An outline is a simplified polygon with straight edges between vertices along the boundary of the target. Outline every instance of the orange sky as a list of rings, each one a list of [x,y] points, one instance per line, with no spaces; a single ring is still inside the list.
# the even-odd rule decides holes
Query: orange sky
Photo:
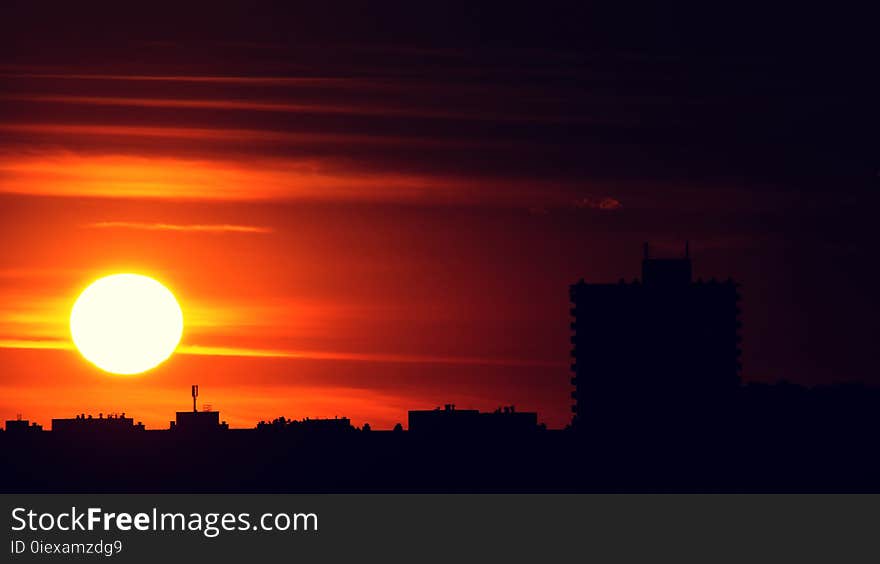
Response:
[[[5,365],[0,417],[11,418],[18,413],[37,421],[82,412],[126,412],[153,427],[165,426],[175,409],[186,409],[188,384],[200,383],[204,396],[232,425],[247,426],[262,418],[345,415],[381,428],[405,421],[406,409],[432,406],[450,401],[488,409],[507,402],[543,409],[566,401],[565,325],[558,329],[557,359],[541,350],[541,312],[507,312],[506,297],[483,295],[479,286],[487,272],[474,271],[475,279],[446,272],[450,260],[473,260],[486,250],[453,249],[444,257],[423,258],[425,247],[456,236],[439,229],[419,240],[422,219],[384,223],[385,208],[352,209],[327,205],[229,204],[194,201],[52,197],[15,194],[1,197],[5,214],[16,221],[3,222],[2,237],[19,242],[4,255],[0,276],[0,353]],[[137,377],[119,377],[100,373],[71,350],[67,324],[70,307],[82,288],[99,276],[118,271],[136,271],[154,276],[174,290],[184,310],[186,326],[180,353],[158,369]],[[508,321],[510,334],[491,336],[500,320]],[[557,386],[534,388],[549,374],[556,374]],[[534,334],[539,343],[519,349]],[[564,317],[563,296],[558,303]]]
[[[567,285],[575,272],[562,253],[546,253],[546,243],[566,237],[546,209],[601,210],[584,202],[616,201],[601,187],[585,190],[549,162],[526,175],[519,170],[534,154],[536,163],[567,158],[568,149],[532,132],[618,118],[571,113],[578,89],[551,90],[524,82],[516,86],[468,79],[469,70],[456,80],[405,78],[393,71],[367,75],[329,65],[320,72],[279,68],[269,52],[258,50],[245,68],[215,71],[201,63],[179,69],[180,57],[159,44],[113,68],[91,65],[23,64],[24,58],[0,69],[0,192],[2,240],[16,242],[0,256],[0,362],[4,363],[0,419],[20,414],[47,425],[51,416],[124,411],[152,427],[165,427],[176,409],[187,409],[189,384],[200,383],[203,395],[233,426],[251,426],[261,418],[345,415],[380,428],[406,421],[406,410],[449,403],[491,410],[505,403],[537,411],[550,426],[563,426],[569,420]],[[178,354],[153,372],[126,378],[102,374],[72,351],[67,326],[69,311],[79,292],[97,277],[122,270],[154,276],[176,293],[185,315],[185,334]],[[538,259],[553,277],[526,276]],[[137,62],[153,59],[160,65],[146,70]]]
[[[103,98],[60,96],[56,91],[102,89],[117,82],[132,90],[146,76],[37,76],[20,74],[6,80],[46,93],[6,96],[20,104],[0,126],[7,136],[0,150],[0,194],[5,218],[0,233],[5,241],[16,241],[0,262],[0,354],[5,366],[0,418],[21,414],[46,425],[52,416],[125,411],[152,427],[164,427],[175,409],[186,408],[188,385],[199,382],[204,396],[232,425],[249,426],[261,418],[345,415],[380,428],[406,421],[406,410],[452,402],[487,409],[510,403],[542,411],[542,418],[556,427],[568,421],[567,356],[564,285],[555,288],[558,312],[528,306],[526,289],[498,293],[492,288],[518,275],[515,267],[498,270],[500,256],[514,252],[508,216],[497,211],[487,184],[503,184],[516,216],[530,220],[529,204],[544,203],[541,180],[478,178],[451,171],[378,168],[351,158],[351,147],[444,147],[443,139],[389,136],[368,132],[298,131],[238,126],[256,111],[323,113],[327,108],[263,102],[261,89],[248,93],[255,99],[233,103],[189,103],[183,100],[112,99],[107,106],[132,105],[131,113],[78,115],[82,107],[103,106]],[[187,323],[179,354],[158,369],[134,378],[105,375],[79,358],[71,346],[67,324],[70,307],[80,291],[95,278],[123,270],[156,276],[179,297]],[[220,121],[236,123],[235,127],[203,123],[205,109],[221,109]],[[169,92],[197,77],[156,78]],[[143,107],[173,109],[170,115],[142,115]],[[230,82],[221,77],[202,77],[215,90]],[[545,331],[550,316],[555,317],[552,344]],[[388,109],[381,107],[362,110],[369,116]],[[347,80],[332,88],[354,89]],[[246,88],[265,82],[242,80]],[[347,113],[362,112],[355,103]]]
[[[265,418],[345,415],[382,429],[406,420],[406,410],[450,403],[490,410],[506,403],[537,412],[550,427],[563,427],[570,419],[568,285],[581,278],[604,282],[637,277],[642,241],[672,254],[690,239],[697,277],[733,277],[744,283],[745,378],[810,382],[874,378],[873,341],[877,295],[872,284],[876,163],[871,122],[859,108],[876,106],[870,89],[846,89],[866,99],[842,101],[839,85],[740,45],[708,62],[669,43],[634,52],[639,33],[621,41],[585,18],[561,19],[555,11],[508,13],[509,19],[490,18],[478,25],[456,13],[400,15],[402,7],[317,14],[290,4],[277,15],[248,8],[228,13],[176,6],[172,19],[151,8],[116,14],[120,25],[107,25],[115,6],[93,14],[80,6],[59,7],[54,17],[20,2],[20,16],[0,20],[0,392],[0,421],[18,414],[48,426],[50,418],[123,411],[152,427],[166,427],[175,410],[188,408],[191,383],[234,426],[250,426]],[[152,372],[134,378],[103,375],[71,350],[66,318],[78,293],[101,275],[124,271],[152,275],[176,293],[187,321],[180,353]]]

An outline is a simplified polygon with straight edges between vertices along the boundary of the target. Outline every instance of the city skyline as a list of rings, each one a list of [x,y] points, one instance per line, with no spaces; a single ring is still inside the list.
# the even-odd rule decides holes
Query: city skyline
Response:
[[[653,404],[668,412],[672,401],[680,411],[688,405],[709,401],[714,396],[728,394],[732,388],[741,385],[740,284],[732,280],[694,278],[688,240],[680,256],[657,254],[644,242],[640,276],[628,282],[622,279],[615,283],[587,283],[582,279],[570,286],[571,398],[571,418],[563,427],[575,427],[581,418],[581,427],[617,415],[626,419],[636,397],[643,396],[647,403],[639,403],[646,416],[654,411]],[[200,385],[192,384],[191,391],[194,418],[213,422],[207,427],[219,427],[220,419],[211,402],[203,403],[203,410],[196,409]],[[84,423],[104,419],[104,413],[83,413],[67,419],[52,418],[52,431],[57,420],[68,426],[73,421]],[[136,417],[125,418],[125,410],[107,411],[107,419],[119,419],[133,426]],[[17,428],[28,428],[28,420],[18,413],[15,420]],[[504,403],[495,412],[513,413],[516,405]],[[177,411],[177,421],[190,418],[186,412]],[[375,427],[368,421],[362,421],[364,429]],[[133,428],[145,429],[139,419]],[[30,427],[43,429],[35,420]],[[447,412],[455,403],[444,403]],[[283,420],[287,414],[274,414]],[[634,349],[640,354],[627,356]],[[319,415],[316,420],[331,419]],[[439,402],[433,411],[442,409]],[[537,426],[539,414],[534,413]]]
[[[392,427],[354,422],[348,417],[292,417],[264,414],[256,425],[230,425],[219,411],[206,404],[200,383],[189,386],[191,407],[177,412],[166,428],[149,428],[124,412],[52,418],[50,430],[22,418],[8,421],[0,435],[3,451],[16,453],[0,469],[0,486],[4,491],[371,492],[604,492],[876,491],[879,460],[872,446],[880,423],[880,388],[857,382],[810,388],[782,381],[771,384],[744,383],[740,377],[740,285],[737,281],[694,278],[689,243],[677,257],[657,257],[646,242],[639,279],[597,284],[579,281],[571,285],[571,423],[563,429],[545,426],[539,413],[507,404],[488,412],[449,403],[429,409],[407,409],[406,427],[399,421]]]

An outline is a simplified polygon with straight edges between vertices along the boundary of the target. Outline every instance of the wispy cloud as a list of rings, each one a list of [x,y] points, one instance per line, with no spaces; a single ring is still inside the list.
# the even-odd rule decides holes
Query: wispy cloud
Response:
[[[38,154],[0,154],[0,192],[64,196],[177,198],[214,200],[319,199],[325,200],[354,199],[381,200],[403,198],[422,193],[421,188],[432,183],[427,178],[397,174],[373,175],[344,170],[335,163],[324,159],[266,159],[246,163],[205,159],[188,159],[115,155],[86,155],[64,151]]]
[[[341,105],[234,99],[188,99],[87,96],[53,95],[8,95],[1,98],[6,100],[87,105],[135,107],[172,108],[223,110],[240,110],[294,113],[347,114],[373,113],[386,115],[394,110],[390,108],[355,108]],[[405,115],[413,114],[412,110],[404,110]]]
[[[272,100],[153,98],[94,96],[50,95],[7,95],[0,98],[5,100],[44,103],[120,107],[157,108],[266,112],[308,114],[391,116],[436,118],[485,119],[494,119],[481,113],[457,112],[424,108],[414,108],[374,104],[346,105],[338,104],[276,101]],[[534,121],[527,116],[511,116],[511,121]]]
[[[80,273],[80,269],[51,267],[47,268],[21,267],[12,267],[10,268],[0,268],[0,279],[27,278],[53,278],[66,277]],[[3,301],[0,301],[1,306]]]
[[[177,349],[177,353],[211,356],[222,356],[327,360],[411,364],[439,364],[485,366],[524,366],[554,368],[565,368],[565,363],[536,360],[455,356],[413,355],[389,353],[358,353],[334,351],[306,351],[275,349],[266,349],[188,345],[183,345]]]
[[[13,73],[6,72],[0,73],[0,77],[9,78],[21,78],[83,80],[147,82],[184,82],[203,83],[271,85],[277,84],[284,85],[331,85],[336,86],[348,84],[355,85],[360,88],[373,84],[382,85],[380,81],[348,77],[329,77],[307,76],[298,77],[278,76],[210,75],[151,75],[129,74],[100,74],[31,72]]]
[[[0,339],[0,348],[9,349],[42,350],[74,350],[74,346],[72,342],[64,340],[54,339]]]
[[[405,172],[365,171],[342,159],[322,157],[303,158],[217,159],[191,159],[168,157],[149,157],[113,154],[91,154],[66,151],[22,152],[0,152],[0,192],[34,195],[239,201],[285,200],[387,202],[416,203],[482,203],[487,189],[505,189],[511,205],[541,197],[546,200],[547,190],[558,187],[548,182],[506,179],[501,183],[497,178]]]
[[[448,145],[485,147],[487,142],[473,143],[466,140],[449,140],[409,136],[388,136],[369,134],[298,132],[234,128],[108,125],[57,123],[0,123],[0,132],[35,134],[41,136],[103,136],[112,137],[173,139],[241,143],[286,143],[300,145],[333,145],[366,143],[391,146],[414,145],[429,147]]]
[[[180,345],[176,353],[188,355],[263,358],[276,358],[364,362],[402,364],[439,364],[458,365],[563,368],[565,363],[536,360],[422,355],[406,355],[390,353],[358,353],[331,351],[307,351],[190,345]],[[17,349],[25,349],[76,350],[69,340],[53,339],[0,339],[0,348]]]
[[[117,107],[236,111],[296,114],[390,117],[469,120],[478,122],[495,121],[515,123],[595,123],[595,119],[579,115],[498,112],[490,108],[466,110],[439,109],[431,105],[409,105],[384,101],[363,101],[356,104],[300,102],[258,99],[212,98],[150,98],[121,96],[86,96],[30,94],[0,95],[0,100],[33,103]]]
[[[106,221],[87,224],[82,227],[98,229],[127,229],[153,231],[169,231],[215,233],[247,233],[264,234],[273,232],[272,228],[262,226],[227,224],[177,224],[146,222],[118,221]]]
[[[613,211],[621,209],[623,207],[620,201],[612,197],[594,198],[585,197],[579,199],[574,202],[575,207],[585,209],[595,209],[603,211]]]
[[[11,292],[7,289],[0,296],[0,341],[7,339],[17,342],[27,343],[31,340],[56,339],[61,335],[65,335],[67,330],[67,318],[64,312],[68,311],[72,304],[63,298],[53,297],[46,297],[39,299],[34,299],[26,293]],[[31,278],[30,273],[25,273],[24,278]]]

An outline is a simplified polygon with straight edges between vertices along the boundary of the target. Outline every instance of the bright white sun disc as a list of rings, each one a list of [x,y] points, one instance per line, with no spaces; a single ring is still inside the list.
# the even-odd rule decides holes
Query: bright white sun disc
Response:
[[[70,315],[70,328],[73,341],[79,351],[86,359],[107,372],[126,375],[140,373],[159,365],[173,353],[180,341],[183,329],[183,317],[181,309],[173,294],[159,282],[149,277],[136,274],[115,274],[99,279],[86,288],[75,302]]]

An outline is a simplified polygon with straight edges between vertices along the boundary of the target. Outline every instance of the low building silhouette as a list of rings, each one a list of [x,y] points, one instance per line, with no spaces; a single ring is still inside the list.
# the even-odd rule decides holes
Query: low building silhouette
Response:
[[[303,430],[322,433],[345,432],[355,429],[351,425],[349,418],[344,417],[338,418],[307,418],[299,422],[300,426]]]
[[[5,425],[6,432],[8,437],[28,436],[32,434],[43,432],[43,427],[35,422],[31,423],[28,419],[23,419],[19,416],[14,420],[6,420]]]
[[[277,431],[294,432],[298,432],[310,434],[335,434],[348,432],[356,430],[351,424],[350,419],[346,417],[324,418],[306,418],[299,420],[293,420],[280,417],[270,421],[260,421],[256,427],[257,431],[266,432]]]
[[[446,404],[442,409],[438,407],[432,410],[412,410],[408,412],[408,428],[411,433],[439,434],[443,433],[450,434],[463,434],[474,431],[478,426],[480,411],[468,409],[456,409],[455,404]]]
[[[228,428],[225,422],[221,423],[219,411],[207,411],[191,412],[187,411],[185,412],[176,412],[176,420],[172,421],[170,427],[172,431],[190,433],[203,433],[212,432]]]
[[[493,412],[481,413],[481,426],[485,432],[502,434],[509,433],[525,433],[532,432],[540,428],[538,424],[538,414],[535,412],[517,412],[514,405],[501,407],[497,409]]]
[[[448,435],[487,434],[485,433],[507,434],[533,432],[538,428],[537,413],[531,412],[517,412],[513,406],[506,406],[493,412],[482,412],[470,409],[456,409],[455,404],[446,404],[442,409],[439,407],[432,410],[413,410],[408,412],[408,419],[409,431],[414,434]]]
[[[213,411],[208,408],[202,411],[198,411],[197,404],[197,399],[199,391],[198,385],[193,385],[191,394],[193,401],[193,411],[176,412],[176,420],[171,422],[170,429],[178,433],[196,435],[201,434],[205,434],[228,429],[228,425],[224,422],[220,422],[220,415],[218,411]]]
[[[122,414],[120,415],[111,415],[104,417],[102,413],[96,418],[90,415],[81,414],[73,418],[59,418],[51,420],[51,431],[64,434],[71,433],[121,433],[142,432],[146,429],[143,424],[139,422],[135,424],[133,419]]]

